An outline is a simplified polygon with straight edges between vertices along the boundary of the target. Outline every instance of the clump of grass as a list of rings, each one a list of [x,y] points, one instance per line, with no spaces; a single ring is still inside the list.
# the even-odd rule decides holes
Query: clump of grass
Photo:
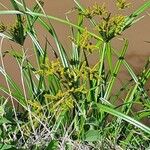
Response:
[[[136,75],[131,67],[125,59],[126,52],[128,48],[128,41],[123,39],[123,45],[120,51],[115,50],[111,43],[112,39],[120,36],[123,31],[131,26],[139,20],[140,14],[150,7],[150,1],[145,2],[140,8],[128,16],[121,15],[112,15],[105,5],[97,3],[85,9],[77,0],[74,0],[78,14],[78,20],[77,24],[73,24],[69,19],[65,20],[52,16],[47,15],[44,10],[42,1],[37,1],[32,10],[27,7],[25,1],[10,0],[15,10],[0,11],[0,15],[11,14],[15,14],[17,20],[15,25],[9,29],[2,23],[0,27],[0,34],[1,38],[0,50],[2,50],[3,40],[11,40],[22,46],[20,52],[14,50],[8,51],[4,53],[0,53],[1,62],[0,71],[5,78],[8,87],[0,85],[0,90],[8,96],[1,98],[0,115],[0,142],[1,149],[43,149],[47,150],[66,149],[121,149],[144,149],[149,148],[150,136],[150,128],[142,123],[143,118],[149,119],[149,111],[150,105],[148,92],[144,87],[149,80],[150,76],[150,61],[148,60],[140,75]],[[70,56],[56,34],[54,27],[51,23],[46,21],[48,19],[57,21],[68,25],[71,29],[71,33],[70,37],[72,46]],[[13,56],[19,66],[21,79],[19,86],[6,71],[5,64],[2,58],[7,55]],[[42,47],[37,36],[37,30],[34,26],[35,22],[39,23],[51,36],[56,45],[56,49],[52,47],[48,39],[45,42],[45,47]],[[116,91],[115,97],[112,92],[122,65],[128,72],[131,77],[131,81],[123,81],[122,87]],[[37,67],[35,67],[28,57],[24,45],[27,35],[32,40],[34,52],[36,57]],[[117,0],[116,5],[119,10],[127,9],[130,5],[124,0]],[[89,55],[93,55],[98,53],[98,61],[92,66],[89,62]],[[89,20],[93,26],[94,31],[96,29],[97,33],[91,32],[91,26],[89,27],[84,24],[85,20]],[[49,58],[49,51],[48,46],[50,46],[55,57],[53,61]],[[136,113],[132,107],[138,104],[142,108]],[[126,94],[120,102],[120,97],[122,93]],[[14,102],[17,102],[19,107],[15,107]],[[95,17],[99,17],[99,22],[96,21]],[[117,61],[112,62],[114,56]],[[7,104],[10,99],[12,104]],[[23,26],[22,17],[25,21]],[[122,103],[119,105],[116,103]]]

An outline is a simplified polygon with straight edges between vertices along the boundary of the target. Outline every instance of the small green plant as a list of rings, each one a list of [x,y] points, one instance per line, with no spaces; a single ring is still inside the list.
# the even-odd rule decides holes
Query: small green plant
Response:
[[[150,113],[150,100],[148,91],[145,86],[149,82],[150,76],[150,61],[148,60],[141,73],[137,75],[125,59],[126,52],[128,48],[128,40],[122,38],[123,45],[120,52],[113,48],[112,39],[121,36],[122,32],[136,23],[140,18],[140,14],[150,7],[150,1],[145,2],[143,5],[129,16],[124,16],[122,10],[129,9],[130,4],[124,0],[116,0],[115,5],[117,9],[116,15],[110,11],[105,4],[96,3],[92,6],[85,8],[81,5],[79,1],[74,0],[78,17],[77,24],[73,24],[69,18],[65,20],[52,16],[46,14],[43,8],[44,1],[36,1],[36,3],[30,10],[26,5],[25,0],[10,0],[14,10],[0,10],[0,15],[16,15],[16,21],[15,25],[11,26],[1,23],[0,28],[0,34],[1,38],[0,45],[0,62],[1,60],[0,72],[6,82],[6,86],[0,84],[0,90],[9,97],[1,98],[0,113],[0,143],[1,149],[13,149],[50,150],[65,149],[69,150],[76,149],[98,149],[102,150],[121,149],[150,149],[150,128],[142,123],[142,119],[149,119]],[[64,47],[56,33],[54,26],[48,20],[54,20],[67,25],[71,30],[71,34],[69,37],[72,46],[69,50]],[[3,59],[6,55],[10,55],[17,63],[19,67],[21,81],[18,83],[14,81],[12,76],[7,73]],[[55,49],[46,37],[44,47],[42,47],[37,35],[38,31],[34,24],[37,23],[50,34],[56,46]],[[122,87],[114,93],[113,92],[121,67],[127,70],[131,78],[129,81],[122,81]],[[27,37],[31,39],[33,46],[30,50],[33,50],[36,62],[36,67],[29,58],[24,46],[24,43]],[[11,40],[16,43],[21,45],[22,50],[18,51],[13,49],[2,52],[4,40]],[[96,63],[90,64],[89,58],[92,55],[98,55]],[[138,105],[142,108],[138,111],[134,111],[134,107]],[[91,26],[85,24],[86,20],[90,22]],[[53,60],[49,58],[49,54],[54,56]],[[115,62],[112,61],[115,57]],[[123,93],[126,96],[122,97]]]

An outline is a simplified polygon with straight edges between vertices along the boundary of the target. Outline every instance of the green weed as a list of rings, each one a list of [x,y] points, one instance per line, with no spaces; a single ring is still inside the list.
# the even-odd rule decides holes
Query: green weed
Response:
[[[77,24],[72,23],[68,18],[65,20],[52,16],[46,14],[43,8],[44,2],[36,0],[36,4],[31,9],[27,8],[25,0],[10,0],[14,10],[0,10],[0,15],[16,15],[16,23],[12,26],[7,26],[1,22],[0,29],[1,42],[0,45],[0,59],[1,63],[0,70],[1,76],[5,77],[6,85],[0,84],[0,90],[7,96],[1,97],[0,114],[0,145],[1,149],[31,149],[35,150],[78,149],[100,149],[104,150],[113,149],[117,150],[128,149],[150,149],[150,128],[142,123],[143,118],[149,120],[150,112],[150,99],[145,85],[149,82],[150,76],[150,61],[148,60],[145,66],[138,76],[125,59],[126,52],[130,41],[122,38],[123,47],[119,52],[112,47],[112,39],[121,36],[122,32],[141,19],[140,15],[150,7],[150,1],[145,2],[141,7],[128,16],[124,16],[121,12],[125,9],[129,9],[130,4],[123,0],[117,0],[115,3],[117,8],[120,13],[112,14],[105,4],[96,3],[92,6],[85,8],[81,5],[79,1],[74,0],[78,17]],[[64,47],[57,34],[51,20],[55,20],[59,23],[66,24],[71,30],[71,34],[69,38],[72,46],[69,50]],[[6,55],[10,55],[17,63],[19,67],[21,81],[18,83],[14,81],[12,76],[7,73],[3,59]],[[51,37],[54,41],[55,49],[46,37],[44,47],[41,46],[41,42],[37,35],[38,31],[34,23],[38,23]],[[115,92],[113,92],[121,67],[127,70],[131,78],[130,81],[122,81],[122,87]],[[18,51],[13,49],[8,51],[3,52],[3,40],[10,40],[21,45],[22,50]],[[24,43],[27,37],[30,38],[33,45],[30,49],[34,54],[36,62],[36,67],[29,58],[24,47]],[[98,59],[96,63],[91,65],[89,62],[89,56],[98,54]],[[140,111],[134,111],[134,106],[140,105]],[[48,55],[52,53],[55,58],[51,60]],[[88,20],[91,24],[91,27],[84,24]],[[117,59],[113,63],[113,57]],[[126,96],[122,97],[123,93]]]

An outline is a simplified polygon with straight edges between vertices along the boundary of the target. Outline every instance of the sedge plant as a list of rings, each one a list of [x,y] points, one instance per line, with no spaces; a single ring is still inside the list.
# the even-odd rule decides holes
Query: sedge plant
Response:
[[[0,62],[1,60],[0,72],[6,82],[6,86],[0,83],[0,90],[7,96],[1,96],[0,113],[0,145],[1,149],[17,149],[50,150],[65,149],[69,150],[76,149],[98,149],[103,150],[114,149],[118,150],[127,149],[150,149],[150,128],[142,123],[142,119],[149,119],[150,111],[150,103],[149,92],[145,86],[149,81],[150,77],[150,60],[148,59],[140,74],[137,75],[125,59],[126,52],[130,41],[126,39],[122,38],[122,47],[119,51],[114,48],[111,41],[121,35],[123,31],[129,28],[144,17],[139,16],[150,7],[150,0],[146,1],[143,5],[128,16],[122,14],[123,9],[130,9],[131,4],[123,0],[117,0],[114,2],[119,13],[114,14],[109,10],[105,4],[96,3],[92,6],[85,8],[78,0],[74,0],[75,6],[74,11],[77,11],[77,23],[72,23],[68,17],[62,19],[46,14],[43,7],[44,2],[36,0],[35,5],[29,9],[26,4],[26,0],[10,0],[13,10],[0,10],[0,15],[16,15],[15,25],[7,26],[2,22],[0,26],[0,34],[1,38],[0,47]],[[69,50],[63,46],[51,21],[53,20],[66,25],[72,30],[69,37],[72,46]],[[11,56],[17,62],[20,74],[20,83],[15,82],[10,74],[7,73],[4,61],[6,55]],[[43,48],[37,35],[38,31],[34,23],[38,23],[50,35],[54,42],[55,46],[54,48],[48,38],[45,38],[45,44]],[[113,90],[122,66],[130,75],[130,81],[122,81],[122,87],[113,92]],[[27,38],[30,38],[32,42],[32,48],[30,48],[35,57],[36,63],[36,67],[29,58],[26,50],[24,44]],[[20,52],[13,49],[4,52],[3,40],[10,40],[21,46]],[[90,55],[98,55],[98,61],[91,65],[89,59]],[[140,111],[134,111],[133,106],[140,105]],[[55,59],[50,59],[49,54],[53,55]],[[89,26],[85,25],[88,20],[91,25]],[[122,97],[122,92],[125,96]]]

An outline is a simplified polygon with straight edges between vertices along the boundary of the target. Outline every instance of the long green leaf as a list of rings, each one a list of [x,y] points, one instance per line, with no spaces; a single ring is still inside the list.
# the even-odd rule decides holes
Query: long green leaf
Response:
[[[30,11],[24,12],[12,10],[7,10],[9,11],[0,11],[0,15],[6,15],[10,14],[8,15],[19,14],[23,14],[21,15],[25,14],[29,14],[27,15],[42,17],[57,21],[65,24],[68,25],[72,26],[76,28],[84,31],[85,29],[77,25],[67,21],[66,20],[55,17],[54,16],[46,15],[40,13],[30,12],[32,11],[28,12]],[[89,31],[88,30],[88,34],[89,34],[97,39],[101,41],[103,41],[103,39],[95,34]]]
[[[141,6],[141,7],[134,12],[128,17],[127,18],[124,26],[123,29],[124,30],[127,28],[129,28],[135,20],[135,18],[136,18],[147,9],[150,8],[150,0],[146,2]]]
[[[150,128],[139,122],[129,116],[126,115],[118,111],[113,108],[112,108],[109,106],[108,106],[101,104],[97,104],[97,106],[99,110],[99,111],[103,111],[115,116],[126,121],[131,124],[145,132],[149,134],[150,134]]]

